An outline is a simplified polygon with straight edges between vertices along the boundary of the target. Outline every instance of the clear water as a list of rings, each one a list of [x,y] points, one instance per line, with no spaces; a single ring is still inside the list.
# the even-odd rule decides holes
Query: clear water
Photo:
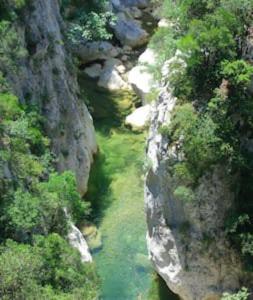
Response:
[[[169,294],[168,290],[160,280],[155,276],[148,259],[145,239],[146,229],[143,194],[143,172],[142,167],[145,154],[145,133],[139,134],[133,133],[122,125],[124,117],[130,111],[134,104],[133,95],[126,93],[109,93],[105,90],[99,89],[89,79],[81,77],[80,82],[85,97],[89,99],[89,105],[93,113],[97,138],[100,150],[93,166],[89,182],[89,191],[86,197],[92,204],[93,212],[92,218],[96,223],[102,235],[103,246],[100,250],[93,254],[101,281],[102,294],[100,299],[107,300],[170,300],[175,299]]]

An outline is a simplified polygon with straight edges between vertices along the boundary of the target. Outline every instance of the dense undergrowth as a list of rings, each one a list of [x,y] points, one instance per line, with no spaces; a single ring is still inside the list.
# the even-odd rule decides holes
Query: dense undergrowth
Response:
[[[83,202],[77,190],[75,175],[68,171],[58,175],[54,169],[55,158],[50,151],[50,141],[44,134],[44,119],[39,114],[36,108],[31,105],[21,105],[18,98],[14,94],[7,80],[13,72],[19,72],[19,63],[28,55],[27,50],[23,48],[17,31],[18,23],[29,1],[21,0],[6,1],[1,1],[0,8],[0,113],[0,251],[0,299],[10,300],[19,299],[95,299],[98,294],[99,281],[93,264],[82,264],[79,252],[70,246],[66,238],[70,222],[69,215],[76,223],[90,212],[89,203]],[[66,208],[69,216],[64,212]]]
[[[165,0],[161,12],[168,21],[169,27],[158,29],[151,42],[154,48],[159,44],[159,62],[154,70],[155,74],[159,74],[159,70],[164,62],[176,54],[177,58],[171,66],[173,70],[167,79],[174,94],[178,99],[177,105],[174,111],[170,125],[164,124],[160,129],[161,133],[167,135],[183,154],[181,161],[176,161],[170,166],[173,177],[177,183],[174,192],[175,196],[187,201],[194,201],[195,196],[194,192],[199,180],[207,171],[211,171],[218,165],[222,165],[236,197],[235,209],[227,219],[226,231],[232,243],[241,253],[247,269],[252,269],[253,249],[253,208],[252,204],[253,194],[252,184],[253,178],[253,155],[252,150],[253,126],[253,95],[249,88],[252,83],[253,70],[252,61],[247,61],[245,53],[247,37],[252,29],[252,22],[253,0],[204,0],[200,1],[190,0],[181,0],[175,1]]]

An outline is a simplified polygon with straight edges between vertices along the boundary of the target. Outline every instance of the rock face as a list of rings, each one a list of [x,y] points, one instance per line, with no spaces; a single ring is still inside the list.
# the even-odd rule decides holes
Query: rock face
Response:
[[[177,100],[166,89],[160,95],[158,100],[153,106],[152,111],[150,133],[147,145],[147,157],[149,164],[145,182],[145,198],[148,228],[147,241],[150,258],[156,270],[164,279],[170,289],[184,300],[209,300],[220,299],[221,294],[225,291],[233,291],[241,287],[243,280],[247,280],[245,274],[243,274],[240,259],[225,238],[224,227],[225,214],[232,208],[234,195],[230,190],[223,169],[218,167],[212,173],[208,173],[201,179],[196,191],[196,201],[184,203],[174,197],[171,190],[173,184],[169,169],[169,162],[179,158],[176,148],[169,144],[169,140],[159,133],[159,127],[163,124],[168,122],[172,110]]]
[[[9,78],[14,90],[21,100],[21,101],[36,105],[44,116],[46,121],[46,131],[52,141],[52,149],[57,159],[57,170],[62,171],[68,169],[72,170],[76,175],[79,190],[82,195],[86,191],[88,178],[93,155],[97,149],[92,119],[84,103],[78,98],[79,92],[75,74],[71,58],[68,54],[64,46],[62,32],[61,32],[64,25],[59,10],[58,0],[43,1],[45,0],[37,0],[33,2],[33,9],[28,8],[23,17],[22,24],[19,24],[19,34],[22,40],[24,46],[28,52],[27,58],[25,58],[20,66],[18,74],[9,74]]]

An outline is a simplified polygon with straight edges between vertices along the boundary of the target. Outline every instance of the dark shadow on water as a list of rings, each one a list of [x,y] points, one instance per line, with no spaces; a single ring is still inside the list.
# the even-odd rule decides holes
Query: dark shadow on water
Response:
[[[180,300],[178,296],[171,291],[169,289],[162,277],[155,273],[153,276],[152,284],[148,295],[148,300]]]
[[[138,103],[135,96],[129,91],[110,92],[107,90],[97,86],[96,80],[88,78],[81,70],[78,79],[82,97],[91,112],[94,122],[95,128],[97,133],[98,141],[102,139],[99,144],[99,149],[91,169],[88,185],[88,192],[85,196],[85,200],[91,203],[92,213],[90,217],[92,221],[99,225],[99,221],[103,218],[103,214],[105,210],[114,200],[110,194],[110,185],[112,181],[112,177],[115,172],[118,172],[122,165],[117,166],[117,158],[115,158],[115,167],[111,167],[112,163],[107,164],[108,159],[112,159],[112,154],[110,150],[115,151],[109,147],[105,148],[107,144],[115,138],[115,133],[119,135],[129,134],[136,135],[130,132],[124,125],[124,119]],[[118,152],[119,155],[126,156],[123,150]],[[119,143],[115,147],[125,147]],[[123,160],[127,158],[122,157]]]

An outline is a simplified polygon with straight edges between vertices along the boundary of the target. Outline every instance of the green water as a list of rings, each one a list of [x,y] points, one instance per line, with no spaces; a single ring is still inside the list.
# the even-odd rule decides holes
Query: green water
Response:
[[[154,273],[148,260],[145,237],[146,229],[143,194],[143,168],[145,140],[146,133],[137,134],[124,127],[123,122],[124,116],[129,113],[135,104],[133,95],[126,93],[109,93],[102,89],[98,89],[91,80],[82,77],[79,81],[85,97],[89,99],[88,105],[92,111],[95,125],[99,151],[91,172],[88,191],[86,199],[91,202],[93,211],[92,220],[98,227],[101,233],[103,246],[100,250],[93,253],[99,275],[101,279],[102,300],[170,300],[174,299],[158,278],[154,277]]]

